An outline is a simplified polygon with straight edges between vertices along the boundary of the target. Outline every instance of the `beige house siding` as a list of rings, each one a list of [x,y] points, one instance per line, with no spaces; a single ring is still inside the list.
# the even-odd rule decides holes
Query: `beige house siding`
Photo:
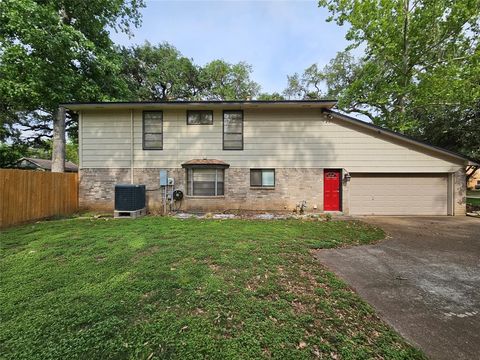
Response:
[[[214,110],[214,125],[186,125],[186,110],[169,109],[164,111],[164,150],[142,150],[142,111],[134,110],[133,143],[133,168],[173,168],[193,158],[216,158],[227,162],[234,168],[270,167],[275,168],[343,168],[350,172],[372,172],[381,173],[388,172],[429,173],[454,172],[462,168],[461,160],[434,155],[425,150],[415,146],[397,142],[372,130],[365,130],[353,125],[348,125],[336,118],[329,119],[317,109],[311,110],[244,109],[244,151],[222,151],[222,110]],[[81,145],[81,168],[131,168],[131,162],[131,132],[130,111],[91,110],[82,112],[80,131]]]
[[[244,109],[244,150],[222,150],[223,110],[214,110],[214,125],[186,125],[186,109],[164,109],[163,150],[142,150],[142,110],[83,110],[80,115],[79,141],[80,145],[80,201],[82,207],[112,209],[115,183],[146,183],[148,207],[150,211],[159,211],[162,207],[162,197],[159,189],[159,169],[169,169],[169,177],[175,178],[175,189],[185,190],[185,171],[180,164],[192,159],[205,158],[223,160],[231,165],[225,172],[225,195],[220,197],[185,197],[181,204],[183,210],[208,211],[234,209],[257,210],[293,210],[301,200],[307,200],[307,211],[323,211],[323,169],[342,169],[342,211],[347,214],[366,214],[377,213],[392,214],[465,215],[465,161],[424,147],[342,119],[336,115],[324,114],[318,109]],[[250,188],[249,175],[251,168],[274,168],[276,173],[276,185],[274,190],[261,190]],[[365,199],[373,195],[381,201],[374,204]],[[344,177],[348,173],[353,174],[351,181],[346,181]],[[363,178],[364,184],[358,184],[358,178]]]

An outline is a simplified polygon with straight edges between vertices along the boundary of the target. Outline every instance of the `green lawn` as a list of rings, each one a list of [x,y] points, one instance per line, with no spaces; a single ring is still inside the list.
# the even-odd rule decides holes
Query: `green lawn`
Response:
[[[245,359],[268,358],[287,359],[320,358],[359,359],[386,358],[390,359],[423,358],[422,354],[405,343],[403,339],[378,319],[371,308],[342,282],[313,259],[310,249],[362,244],[382,239],[384,235],[381,230],[359,222],[304,222],[297,220],[262,221],[234,220],[181,220],[170,218],[149,217],[136,220],[60,220],[27,225],[1,232],[0,357],[11,359],[202,359]]]
[[[477,196],[479,196],[480,194],[480,190],[467,190],[467,204],[469,205],[476,206],[480,206],[480,198],[479,198],[468,197],[472,195]]]
[[[480,206],[480,198],[471,198],[467,197],[467,204],[472,205]]]

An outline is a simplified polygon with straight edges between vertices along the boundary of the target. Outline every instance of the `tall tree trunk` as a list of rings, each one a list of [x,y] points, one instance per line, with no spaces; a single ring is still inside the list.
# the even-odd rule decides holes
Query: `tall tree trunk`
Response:
[[[52,172],[65,172],[65,108],[60,107],[54,115],[53,124],[53,138],[52,161]]]
[[[408,36],[409,26],[409,14],[410,0],[404,0],[403,5],[404,16],[403,21],[403,27],[402,31],[403,33],[402,66],[402,74],[403,80],[401,92],[398,102],[399,106],[399,110],[402,116],[402,125],[405,120],[404,118],[406,111],[406,106],[407,88],[410,82],[409,59],[409,40]]]

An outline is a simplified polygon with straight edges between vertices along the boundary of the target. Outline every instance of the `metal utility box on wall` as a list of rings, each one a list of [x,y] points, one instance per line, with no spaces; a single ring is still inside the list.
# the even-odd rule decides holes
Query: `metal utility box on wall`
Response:
[[[137,217],[145,214],[146,200],[146,189],[145,185],[116,184],[115,187],[115,211],[114,213],[115,217],[126,217],[128,218]]]
[[[167,170],[163,169],[161,169],[160,172],[160,186],[167,186],[168,184],[168,175]]]

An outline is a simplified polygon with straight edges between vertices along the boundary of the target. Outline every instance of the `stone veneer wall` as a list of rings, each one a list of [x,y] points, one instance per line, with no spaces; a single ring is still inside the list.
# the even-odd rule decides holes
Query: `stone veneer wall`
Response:
[[[458,215],[461,216],[466,214],[466,191],[467,187],[466,180],[466,174],[465,169],[461,168],[463,169],[458,170],[454,175],[454,215]]]
[[[230,168],[225,170],[225,195],[220,197],[193,197],[185,196],[181,204],[180,210],[187,211],[202,211],[249,210],[293,210],[297,204],[303,200],[307,200],[307,212],[323,211],[323,168],[280,168],[275,170],[276,184],[275,189],[250,188],[250,168]],[[79,199],[80,207],[90,209],[112,211],[114,206],[114,186],[118,183],[130,183],[130,169],[115,168],[111,169],[88,168],[80,170]],[[158,213],[162,211],[162,193],[159,187],[159,169],[155,168],[134,170],[134,183],[139,184],[145,184],[147,188],[147,205],[150,212]],[[466,215],[466,178],[464,168],[454,173],[454,215]],[[183,191],[185,195],[186,171],[181,168],[169,169],[169,176],[175,178],[175,188]],[[349,214],[349,183],[343,182],[342,191],[342,209],[345,214]]]
[[[230,168],[225,170],[225,195],[220,197],[194,197],[184,196],[180,209],[186,211],[204,211],[245,210],[293,210],[297,204],[303,200],[307,200],[307,212],[323,211],[323,168],[280,168],[275,170],[275,189],[250,188],[250,168]],[[80,170],[80,207],[99,210],[113,210],[114,202],[114,186],[118,183],[130,183],[130,169],[106,169],[89,168]],[[134,169],[134,183],[139,184],[145,184],[147,188],[147,201],[149,212],[162,212],[162,193],[159,187],[159,169],[150,168],[148,169]],[[169,177],[173,177],[175,181],[175,188],[184,191],[185,196],[186,174],[185,169],[180,168],[168,169]],[[344,196],[344,209],[347,203]]]

